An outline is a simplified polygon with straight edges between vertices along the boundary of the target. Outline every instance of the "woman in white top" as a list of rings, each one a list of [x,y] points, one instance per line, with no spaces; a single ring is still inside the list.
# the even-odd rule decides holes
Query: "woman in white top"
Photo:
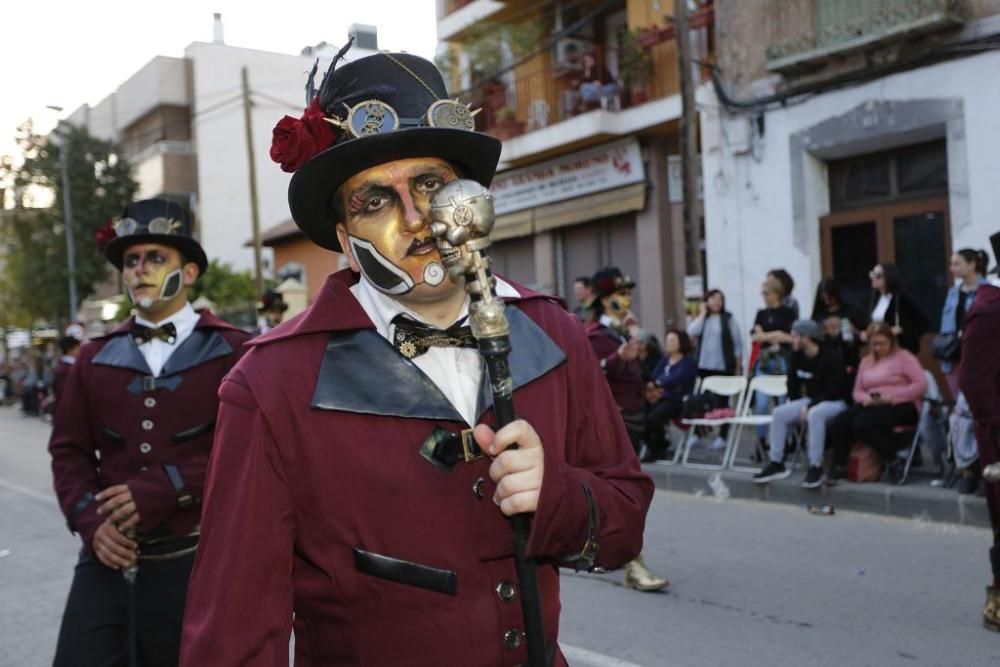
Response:
[[[921,337],[928,329],[927,321],[917,305],[904,290],[900,272],[894,264],[880,263],[873,268],[869,275],[873,289],[871,305],[871,322],[885,322],[889,324],[901,347],[915,354],[919,354]]]

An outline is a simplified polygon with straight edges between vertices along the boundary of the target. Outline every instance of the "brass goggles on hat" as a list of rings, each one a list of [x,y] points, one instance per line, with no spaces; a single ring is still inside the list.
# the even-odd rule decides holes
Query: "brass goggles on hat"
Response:
[[[389,133],[406,127],[428,127],[474,131],[475,127],[474,117],[480,110],[471,111],[469,106],[463,105],[457,101],[447,99],[434,102],[422,118],[400,118],[397,112],[389,105],[381,100],[371,99],[350,107],[344,104],[348,111],[346,119],[326,117],[323,119],[355,138]]]
[[[115,232],[117,237],[129,236],[140,233],[169,235],[174,234],[181,230],[183,226],[181,222],[172,218],[158,217],[153,219],[144,225],[132,218],[124,218],[117,221],[113,226]]]

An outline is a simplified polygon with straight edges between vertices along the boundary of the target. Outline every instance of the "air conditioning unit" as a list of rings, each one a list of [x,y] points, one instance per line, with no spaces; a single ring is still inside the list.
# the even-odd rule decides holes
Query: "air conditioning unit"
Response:
[[[564,64],[573,60],[580,62],[584,53],[588,52],[592,48],[592,44],[586,40],[566,37],[558,40],[554,46],[554,58],[556,63]],[[575,59],[573,55],[575,51]]]

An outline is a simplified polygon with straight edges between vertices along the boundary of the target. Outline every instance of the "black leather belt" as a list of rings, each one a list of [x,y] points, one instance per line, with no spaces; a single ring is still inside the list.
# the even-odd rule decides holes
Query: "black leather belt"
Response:
[[[437,426],[423,443],[420,448],[420,455],[438,467],[449,470],[456,464],[460,462],[468,463],[482,458],[484,454],[473,437],[473,429],[465,429],[459,432],[452,432]]]
[[[196,552],[199,536],[199,530],[197,526],[192,532],[183,536],[165,535],[161,534],[151,535],[139,535],[135,538],[138,544],[140,561],[148,561],[169,560],[181,557]]]

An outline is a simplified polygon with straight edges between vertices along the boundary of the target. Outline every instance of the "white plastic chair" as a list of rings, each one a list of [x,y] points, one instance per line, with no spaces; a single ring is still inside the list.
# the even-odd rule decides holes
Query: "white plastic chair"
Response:
[[[758,375],[751,378],[741,412],[731,422],[737,426],[727,446],[725,464],[728,469],[746,472],[758,472],[761,467],[736,466],[735,461],[739,446],[740,438],[745,427],[769,426],[773,419],[773,415],[752,415],[755,394],[760,393],[775,399],[783,398],[788,395],[787,382],[787,375]]]
[[[728,437],[722,460],[719,464],[695,463],[689,463],[689,454],[695,437],[696,427],[700,426],[717,427],[732,423],[733,417],[715,419],[702,418],[696,419],[683,419],[682,424],[691,427],[682,447],[675,452],[674,463],[680,461],[681,465],[692,468],[711,469],[720,469],[724,468],[733,436],[732,430]],[[739,414],[744,402],[747,386],[747,378],[743,376],[731,376],[719,375],[705,377],[701,383],[699,391],[703,393],[709,393],[730,398],[736,397],[735,404],[736,413]]]
[[[906,483],[914,458],[921,441],[921,437],[930,417],[931,410],[936,405],[941,405],[943,400],[940,390],[932,373],[925,369],[924,371],[927,382],[927,388],[922,398],[921,409],[917,424],[913,428],[913,437],[907,449],[898,451],[897,456],[905,461],[902,475],[896,484],[901,485]],[[905,433],[911,430],[909,426],[895,428],[893,433]]]

